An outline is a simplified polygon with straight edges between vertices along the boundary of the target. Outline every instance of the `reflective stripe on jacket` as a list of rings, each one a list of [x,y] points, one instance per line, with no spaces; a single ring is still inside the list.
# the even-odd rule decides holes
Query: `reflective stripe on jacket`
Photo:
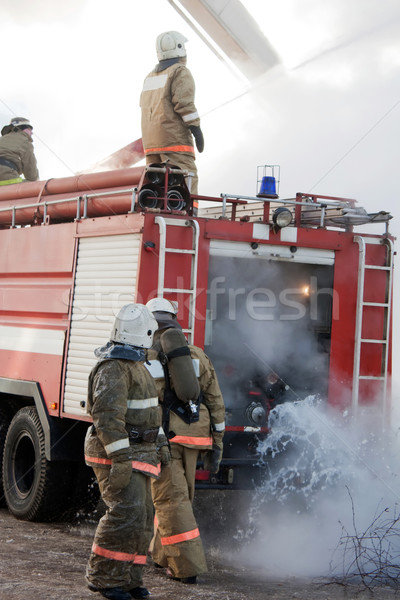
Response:
[[[154,466],[146,462],[142,462],[133,460],[132,463],[132,470],[140,472],[149,475],[153,477],[159,477],[161,470],[161,465]],[[85,454],[85,460],[86,464],[93,467],[97,467],[102,466],[111,467],[112,463],[111,459],[95,457],[91,456]]]
[[[12,184],[19,183],[23,182],[23,179],[20,177],[17,178],[5,180],[0,180],[0,186],[8,185]]]

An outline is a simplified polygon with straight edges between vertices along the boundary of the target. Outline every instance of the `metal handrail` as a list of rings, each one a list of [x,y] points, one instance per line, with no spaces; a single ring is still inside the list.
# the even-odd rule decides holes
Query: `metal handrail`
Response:
[[[233,200],[247,200],[267,202],[273,203],[304,206],[305,204],[310,205],[314,207],[324,207],[329,206],[341,208],[346,208],[350,206],[350,201],[341,201],[325,200],[318,202],[297,201],[294,199],[282,199],[278,198],[276,199],[261,197],[254,196],[250,196],[227,194],[220,194],[221,198],[226,201]]]
[[[300,197],[305,198],[301,200],[293,199],[285,199],[257,196],[248,196],[229,194],[221,194],[222,202],[222,218],[226,218],[226,205],[228,201],[236,202],[241,200],[247,202],[249,201],[264,202],[264,215],[269,212],[269,205],[272,203],[281,205],[294,206],[295,208],[295,224],[300,225],[301,215],[301,208],[307,205],[321,210],[320,227],[324,227],[326,214],[326,210],[328,207],[337,208],[351,208],[354,204],[355,200],[336,200],[331,197],[322,197],[321,201],[312,200],[312,201],[306,199],[310,197],[307,194],[297,193],[296,198]]]
[[[319,218],[319,227],[324,228],[326,220],[330,219],[326,209],[333,208],[354,208],[355,200],[349,199],[341,199],[328,196],[320,196],[302,193],[297,193],[295,198],[284,199],[260,196],[252,196],[221,193],[219,197],[214,197],[194,195],[194,199],[212,202],[222,202],[222,209],[221,214],[222,218],[226,218],[227,204],[231,203],[232,211],[231,220],[236,220],[236,205],[241,204],[250,204],[254,202],[260,202],[264,204],[264,218],[268,222],[269,208],[271,203],[283,206],[294,207],[294,222],[295,226],[301,226],[303,216],[302,207],[313,208],[321,211]],[[43,207],[43,220],[47,222],[48,210],[50,206],[66,204],[76,202],[76,220],[86,219],[88,212],[88,203],[90,199],[127,194],[131,194],[132,198],[129,213],[133,213],[137,202],[138,186],[115,190],[93,192],[61,199],[36,201],[32,203],[2,207],[0,202],[0,214],[11,212],[11,228],[16,227],[17,211],[27,209]],[[155,167],[147,170],[164,172],[165,169]],[[389,235],[388,225],[386,222],[386,235]],[[184,171],[177,169],[173,170],[177,172]],[[333,226],[341,227],[339,223]]]
[[[17,210],[43,207],[43,220],[47,220],[47,211],[49,206],[65,204],[77,201],[76,219],[87,219],[87,214],[88,200],[92,198],[106,197],[130,193],[132,194],[132,202],[131,209],[132,213],[136,199],[137,187],[105,192],[100,192],[60,199],[53,200],[49,200],[21,205],[14,205],[0,208],[0,213],[12,211],[11,227],[15,228],[16,214]],[[83,202],[83,215],[80,210],[81,202]]]
[[[33,203],[21,205],[17,205],[9,206],[4,208],[0,208],[0,212],[7,212],[7,211],[45,206],[60,204],[76,201],[78,202],[92,198],[104,196],[108,196],[122,194],[131,193],[135,192],[138,188],[127,188],[127,189],[105,192],[101,192],[76,196],[70,198],[66,198]]]
[[[52,200],[44,200],[41,202],[37,202],[20,205],[13,205],[5,207],[0,207],[0,213],[19,210],[23,209],[43,207],[44,209],[44,215],[46,215],[48,206],[64,204],[76,201],[77,203],[84,202],[84,216],[87,211],[87,201],[92,198],[106,197],[123,194],[132,193],[132,204],[131,209],[132,213],[135,202],[138,188],[136,187],[132,188],[128,188],[120,190],[84,194],[67,198]],[[199,199],[203,199],[200,195],[195,197]],[[162,169],[153,169],[157,171]],[[208,200],[213,199],[207,197]]]

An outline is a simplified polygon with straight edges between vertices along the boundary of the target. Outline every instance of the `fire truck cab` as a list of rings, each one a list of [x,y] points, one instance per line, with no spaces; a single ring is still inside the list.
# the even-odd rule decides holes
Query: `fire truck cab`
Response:
[[[299,193],[284,201],[263,187],[257,196],[221,195],[217,197],[191,196],[185,179],[186,173],[167,164],[7,186],[0,189],[0,450],[2,457],[0,499],[18,519],[51,520],[93,508],[98,498],[92,475],[83,460],[83,440],[90,420],[85,410],[88,374],[95,363],[94,349],[107,342],[115,315],[124,303],[145,302],[159,295],[178,302],[178,317],[189,342],[204,348],[214,364],[224,396],[227,412],[223,459],[219,475],[211,476],[199,466],[198,486],[234,489],[255,485],[264,474],[259,460],[258,441],[268,435],[268,414],[279,402],[298,401],[312,394],[321,396],[328,404],[356,411],[360,404],[378,404],[384,424],[389,416],[391,357],[391,307],[394,244],[387,227],[392,216],[383,211],[369,214],[353,200]],[[384,233],[359,232],[360,226],[374,230],[374,223],[380,223]]]

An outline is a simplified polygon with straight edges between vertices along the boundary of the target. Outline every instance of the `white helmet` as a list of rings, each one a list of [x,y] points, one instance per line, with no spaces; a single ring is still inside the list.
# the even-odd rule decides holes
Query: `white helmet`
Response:
[[[171,315],[176,315],[178,311],[178,306],[177,302],[167,300],[167,299],[158,297],[152,299],[147,302],[146,306],[152,313],[157,312],[165,312],[173,314]]]
[[[126,305],[121,308],[115,320],[114,326],[111,333],[111,341],[128,344],[134,346],[144,348],[151,348],[153,341],[153,334],[158,328],[157,322],[146,306],[142,304],[135,304],[131,303]]]
[[[11,119],[10,124],[13,127],[17,128],[24,127],[28,127],[32,129],[33,129],[33,127],[28,119],[20,117],[15,117]]]
[[[173,58],[178,57],[185,57],[186,55],[185,42],[189,41],[182,35],[178,32],[174,31],[169,31],[163,33],[158,36],[156,42],[156,46],[157,56],[159,61]]]

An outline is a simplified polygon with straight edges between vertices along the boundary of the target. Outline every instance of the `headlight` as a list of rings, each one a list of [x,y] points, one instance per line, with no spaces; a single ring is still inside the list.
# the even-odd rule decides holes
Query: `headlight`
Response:
[[[268,375],[267,378],[267,382],[272,385],[278,382],[279,381],[279,377],[278,376],[275,372],[271,371]]]
[[[286,227],[287,226],[291,223],[293,218],[292,215],[291,211],[287,208],[283,207],[278,207],[274,212],[272,217],[274,224],[280,228]]]

